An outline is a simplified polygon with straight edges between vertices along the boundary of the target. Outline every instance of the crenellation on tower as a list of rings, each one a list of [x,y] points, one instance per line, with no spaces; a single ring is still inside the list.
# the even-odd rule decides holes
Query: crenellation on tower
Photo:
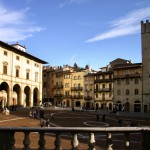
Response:
[[[146,33],[150,33],[150,24],[149,20],[146,20],[145,24],[144,21],[141,21],[141,32],[142,34]]]

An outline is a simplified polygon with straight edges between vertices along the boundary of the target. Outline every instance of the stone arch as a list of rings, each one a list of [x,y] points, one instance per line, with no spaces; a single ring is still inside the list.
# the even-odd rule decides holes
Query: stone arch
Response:
[[[108,106],[108,110],[112,110],[113,108],[113,107],[112,103],[109,103]]]
[[[96,110],[100,109],[99,108],[99,103],[96,103]]]
[[[134,112],[141,112],[141,102],[138,100],[134,102]]]
[[[20,85],[16,84],[13,86],[13,96],[12,94],[13,105],[18,105],[16,106],[21,105],[21,90]]]
[[[76,107],[80,107],[81,105],[80,101],[76,101]]]
[[[10,106],[10,99],[9,90],[9,86],[6,82],[2,82],[0,85],[0,93],[1,91],[0,95],[1,107],[4,108],[6,106]]]
[[[124,106],[124,111],[129,112],[130,110],[130,103],[128,102],[126,102]]]
[[[33,93],[33,105],[35,106],[39,105],[39,92],[38,88],[34,88]]]
[[[121,101],[117,101],[116,104],[116,109],[119,111],[123,110],[122,109],[122,105]]]
[[[25,100],[26,106],[30,106],[31,104],[31,97],[30,99],[31,95],[30,97],[31,93],[31,91],[29,86],[26,86],[24,89],[25,96]]]

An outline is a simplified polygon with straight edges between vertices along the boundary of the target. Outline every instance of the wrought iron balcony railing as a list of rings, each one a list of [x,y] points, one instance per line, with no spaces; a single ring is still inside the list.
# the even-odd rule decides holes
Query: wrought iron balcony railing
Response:
[[[98,88],[100,89],[95,89],[94,92],[111,92],[112,90],[112,88]]]
[[[74,91],[82,91],[83,89],[83,87],[71,87],[71,90]]]
[[[113,81],[112,77],[111,79],[96,79],[95,78],[94,83],[102,83],[113,82]]]
[[[127,78],[141,78],[143,76],[139,73],[135,73],[137,74],[129,74],[125,75],[127,74],[123,75],[114,75],[114,79],[113,77],[114,81],[116,79],[120,79],[124,78],[122,79]]]
[[[74,99],[83,99],[83,95],[72,95],[71,98]]]
[[[54,89],[62,89],[63,87],[63,85],[54,85]]]
[[[92,100],[93,97],[91,96],[84,96],[84,99],[87,100]]]
[[[106,135],[102,137],[105,137],[106,146],[101,148],[103,149],[110,150],[116,149],[112,147],[115,141],[116,143],[116,140],[112,138],[118,134],[120,137],[120,141],[118,141],[119,143],[122,139],[124,144],[120,145],[123,147],[116,146],[120,149],[128,150],[132,149],[131,145],[133,144],[135,145],[138,143],[132,143],[132,141],[130,138],[131,134],[134,134],[135,136],[140,135],[139,137],[142,138],[138,141],[141,142],[141,149],[144,150],[150,150],[150,141],[149,143],[150,135],[150,128],[148,127],[101,127],[103,128],[97,127],[92,127],[94,128],[89,127],[85,128],[77,127],[56,127],[42,128],[38,127],[34,128],[24,127],[0,127],[0,149],[3,150],[13,150],[17,149],[16,144],[15,145],[17,138],[14,134],[19,133],[24,134],[24,139],[22,139],[22,148],[20,149],[27,150],[31,150],[32,139],[30,139],[30,134],[33,133],[37,133],[38,135],[36,136],[37,140],[37,145],[36,149],[41,150],[46,150],[45,143],[46,145],[45,136],[48,134],[53,134],[54,138],[55,138],[54,143],[51,140],[50,143],[54,145],[54,149],[57,150],[62,150],[61,140],[62,140],[64,134],[67,135],[67,139],[69,139],[71,144],[71,149],[70,147],[69,149],[74,150],[78,149],[78,148],[80,144],[79,138],[79,134],[83,134],[87,133],[89,136],[86,141],[87,144],[88,142],[88,150],[95,150],[96,141],[102,138],[101,137],[100,135]],[[51,144],[50,146],[48,149],[51,149]],[[98,136],[98,138],[94,137]],[[68,149],[68,148],[67,146],[66,149]]]

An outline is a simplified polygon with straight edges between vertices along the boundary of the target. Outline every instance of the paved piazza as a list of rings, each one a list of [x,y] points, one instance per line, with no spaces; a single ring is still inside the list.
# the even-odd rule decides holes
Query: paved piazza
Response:
[[[44,114],[45,118],[50,118],[50,126],[53,127],[109,127],[130,126],[131,122],[133,122],[138,126],[150,126],[150,115],[148,114],[130,113],[126,113],[122,112],[117,116],[108,112],[102,111],[94,112],[96,111],[83,111],[85,112],[66,110],[62,110],[46,109],[48,110],[44,110]],[[2,113],[0,113],[0,126],[4,126],[33,127],[40,127],[40,120],[38,119],[31,118],[29,117],[29,113],[30,109],[19,109],[16,111],[11,111],[9,116]],[[106,137],[105,133],[100,135],[95,135],[96,141],[95,145],[98,150],[102,150],[104,149],[100,147],[104,147],[106,143]],[[79,142],[79,149],[83,150],[88,148],[88,135],[78,134]],[[49,147],[54,150],[54,141],[55,139],[53,135],[46,135],[45,140],[46,138],[46,148],[49,149]],[[15,134],[16,142],[15,146],[20,148],[23,147],[23,139],[24,137],[22,133],[17,133]],[[63,149],[67,149],[66,150],[71,148],[70,139],[68,139],[68,135],[63,135],[62,137],[62,141]],[[31,133],[30,137],[31,141],[31,147],[34,148],[37,146],[38,142],[38,138],[37,133]],[[135,138],[131,136],[132,145],[136,145],[140,150],[140,145],[141,137],[137,134]],[[113,141],[115,141],[114,146],[115,147],[118,141],[120,141],[122,135],[116,134],[117,135],[113,135]],[[53,113],[54,119],[51,119],[51,113]],[[118,122],[118,117],[121,121],[121,123]],[[123,139],[122,142],[118,142],[121,144],[119,145],[123,144]],[[105,113],[105,119],[103,116]]]

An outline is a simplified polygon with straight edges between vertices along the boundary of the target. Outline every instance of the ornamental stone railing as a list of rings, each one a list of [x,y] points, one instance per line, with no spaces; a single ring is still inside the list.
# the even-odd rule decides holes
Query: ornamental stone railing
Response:
[[[50,133],[53,134],[55,139],[54,144],[55,147],[54,150],[62,150],[61,139],[63,134],[68,134],[72,135],[68,137],[71,142],[71,150],[77,150],[80,143],[78,136],[78,134],[81,134],[88,133],[89,137],[87,141],[88,145],[88,150],[96,150],[95,146],[96,138],[95,140],[95,135],[104,134],[106,135],[106,147],[101,149],[109,150],[113,150],[113,135],[116,134],[120,134],[123,136],[124,142],[124,146],[118,149],[127,150],[131,150],[130,145],[130,134],[140,134],[142,138],[141,142],[142,148],[142,150],[150,150],[150,128],[148,127],[90,127],[92,128],[86,127],[87,128],[79,127],[48,127],[50,128],[44,127],[43,128],[37,127],[36,128],[30,127],[0,127],[0,150],[17,150],[17,147],[15,147],[15,141],[16,143],[15,134],[16,133],[20,132],[24,134],[24,138],[22,142],[23,144],[22,150],[32,150],[32,148],[30,148],[30,144],[32,141],[32,139],[30,139],[30,133],[35,133],[39,134],[38,142],[36,150],[46,150],[45,145],[46,144],[45,139],[46,134]],[[66,146],[65,150],[68,149]]]

